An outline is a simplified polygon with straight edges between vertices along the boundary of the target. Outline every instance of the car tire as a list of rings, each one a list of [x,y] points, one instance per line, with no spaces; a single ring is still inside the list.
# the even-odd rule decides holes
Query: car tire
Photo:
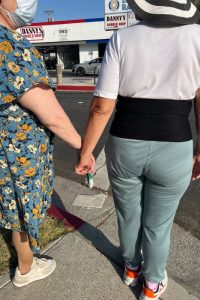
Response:
[[[85,74],[85,69],[81,67],[79,67],[78,69],[77,67],[76,74],[76,75],[80,76],[84,76]]]

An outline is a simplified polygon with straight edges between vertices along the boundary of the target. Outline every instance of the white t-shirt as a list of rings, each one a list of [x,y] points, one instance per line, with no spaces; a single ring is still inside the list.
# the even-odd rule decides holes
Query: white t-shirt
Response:
[[[146,22],[141,22],[131,27],[119,30],[115,32],[106,49],[96,88],[94,95],[111,99],[116,99],[118,94],[122,96],[137,98],[164,99],[183,100],[189,100],[194,98],[196,90],[200,87],[200,25],[194,24],[168,28],[150,27]]]

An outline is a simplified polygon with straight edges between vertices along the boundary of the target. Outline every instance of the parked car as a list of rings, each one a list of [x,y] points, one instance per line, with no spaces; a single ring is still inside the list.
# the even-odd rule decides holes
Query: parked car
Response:
[[[92,60],[88,62],[77,64],[73,65],[72,68],[72,72],[77,75],[79,76],[83,76],[87,74],[93,74],[91,75],[98,74],[100,69],[103,58],[101,57]]]

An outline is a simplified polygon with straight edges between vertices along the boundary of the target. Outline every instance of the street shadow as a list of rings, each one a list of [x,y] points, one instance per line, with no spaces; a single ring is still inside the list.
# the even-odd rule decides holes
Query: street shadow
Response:
[[[120,248],[114,245],[101,230],[90,224],[85,222],[79,218],[65,210],[65,208],[59,195],[54,191],[52,199],[52,208],[49,215],[59,218],[60,221],[64,221],[64,223],[76,229],[77,234],[84,238],[87,241],[94,247],[102,254],[106,257],[117,273],[122,280],[123,277],[124,265],[120,250]],[[129,287],[136,298],[138,299],[140,293],[142,288],[142,283],[135,287]]]

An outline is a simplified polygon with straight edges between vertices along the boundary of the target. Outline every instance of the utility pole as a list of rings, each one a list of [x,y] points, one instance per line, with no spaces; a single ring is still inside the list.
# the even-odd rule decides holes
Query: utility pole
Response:
[[[54,21],[54,16],[53,18],[54,10],[47,10],[43,12],[48,15],[48,22],[50,22]]]

